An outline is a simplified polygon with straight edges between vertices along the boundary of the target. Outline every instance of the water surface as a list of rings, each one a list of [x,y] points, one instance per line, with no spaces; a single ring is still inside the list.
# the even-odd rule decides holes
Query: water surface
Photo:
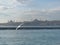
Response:
[[[38,29],[34,30],[0,30],[0,45],[60,45],[60,29],[44,29],[36,30]]]

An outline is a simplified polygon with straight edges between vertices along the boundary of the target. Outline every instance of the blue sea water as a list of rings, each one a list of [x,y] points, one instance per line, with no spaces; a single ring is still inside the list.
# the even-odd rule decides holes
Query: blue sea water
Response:
[[[38,29],[34,30],[30,29],[32,30],[0,30],[0,45],[60,45],[60,29],[44,29],[36,30]]]

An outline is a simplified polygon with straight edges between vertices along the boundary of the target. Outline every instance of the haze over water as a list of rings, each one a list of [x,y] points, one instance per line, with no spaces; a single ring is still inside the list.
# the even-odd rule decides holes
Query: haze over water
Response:
[[[58,29],[43,29],[37,30],[38,29],[34,30],[0,30],[0,45],[60,45],[60,30]]]

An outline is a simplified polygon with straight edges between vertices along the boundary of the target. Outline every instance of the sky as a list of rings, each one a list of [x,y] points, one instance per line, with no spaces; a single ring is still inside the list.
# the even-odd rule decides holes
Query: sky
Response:
[[[0,23],[3,23],[9,21],[7,20],[12,20],[17,22],[18,21],[30,21],[35,19],[42,20],[60,20],[60,0],[0,0]]]

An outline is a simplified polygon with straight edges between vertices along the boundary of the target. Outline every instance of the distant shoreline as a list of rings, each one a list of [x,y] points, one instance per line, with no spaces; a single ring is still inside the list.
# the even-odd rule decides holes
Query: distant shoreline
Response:
[[[6,23],[0,23],[0,26],[17,26],[23,23],[23,26],[60,26],[60,20],[56,20],[48,21],[49,20],[44,21],[35,19],[36,20],[30,21],[19,22],[15,22],[11,20]]]
[[[40,27],[21,27],[17,30],[22,29],[60,29],[60,26],[44,26]],[[16,30],[16,26],[14,27],[0,27],[0,30],[13,30],[11,29]]]

